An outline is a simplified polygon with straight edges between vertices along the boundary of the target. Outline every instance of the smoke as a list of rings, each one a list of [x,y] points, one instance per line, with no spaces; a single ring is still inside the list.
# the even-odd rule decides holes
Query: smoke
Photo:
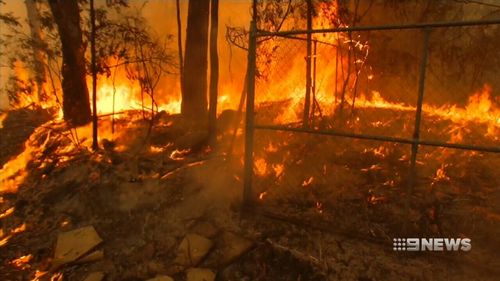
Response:
[[[243,86],[243,82],[246,65],[246,53],[242,50],[234,47],[230,47],[225,38],[226,26],[235,26],[248,27],[250,20],[250,0],[220,0],[219,13],[219,36],[218,43],[220,67],[220,94],[224,96],[227,92],[234,101],[238,101],[238,96]],[[171,37],[170,43],[171,51],[177,53],[177,42],[176,1],[172,0],[154,0],[152,1],[130,1],[129,3],[132,9],[141,9],[143,15],[151,28],[151,33],[156,37],[162,39]],[[159,96],[164,96],[171,95],[178,96],[180,91],[179,75],[166,75],[157,88]],[[23,25],[23,30],[28,34],[29,28],[26,19],[26,9],[23,1],[7,1],[5,5],[1,7],[2,12],[13,12]],[[183,39],[185,41],[187,18],[188,0],[181,0],[182,25]],[[6,67],[2,67],[0,74],[0,85],[4,85],[12,71]],[[0,109],[6,109],[9,105],[6,93],[2,91],[0,95]],[[0,65],[6,65],[8,58],[3,55],[0,59]],[[102,0],[97,2],[96,6],[101,6],[106,1]],[[238,103],[231,100],[231,104],[236,104]]]
[[[238,26],[248,28],[250,20],[250,0],[221,0],[219,7],[219,18],[218,45],[220,70],[219,77],[219,95],[228,97],[223,100],[224,103],[237,106],[243,83],[246,66],[246,52],[233,46],[232,48],[226,40],[225,35],[227,26]],[[147,20],[153,35],[158,38],[164,38],[171,37],[170,48],[177,58],[177,41],[176,1],[168,0],[166,1],[149,1],[142,8],[142,14]],[[167,75],[161,82],[158,88],[158,97],[164,101],[178,98],[180,91],[180,83],[178,75]],[[187,20],[188,0],[181,0],[182,40],[185,49],[185,44]],[[143,3],[138,1],[133,3],[133,8],[140,8]]]

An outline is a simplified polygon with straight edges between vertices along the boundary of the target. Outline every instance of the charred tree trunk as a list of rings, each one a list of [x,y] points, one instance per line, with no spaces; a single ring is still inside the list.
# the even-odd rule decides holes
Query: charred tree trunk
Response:
[[[184,83],[182,96],[181,113],[185,116],[193,119],[206,117],[207,111],[207,66],[208,34],[209,14],[210,0],[189,0],[185,53],[184,76],[183,74]]]
[[[210,142],[213,146],[216,142],[217,128],[217,109],[218,87],[219,71],[218,46],[217,42],[218,38],[218,20],[219,0],[211,0],[211,13],[210,20],[211,18],[210,29],[210,82],[209,105],[209,128]]]
[[[63,109],[64,119],[74,126],[84,125],[91,121],[91,117],[90,105],[86,78],[84,51],[84,47],[82,43],[82,34],[80,26],[80,19],[78,1],[56,0],[49,0],[49,5],[59,32],[62,49],[63,60],[62,71]]]
[[[32,44],[33,58],[33,68],[35,80],[37,88],[37,96],[36,96],[38,103],[44,99],[44,85],[46,81],[45,56],[42,50],[43,40],[42,31],[40,21],[40,16],[35,0],[25,0],[27,11],[27,16],[30,27],[31,39],[33,40]]]
[[[182,28],[181,15],[180,4],[180,0],[176,0],[176,8],[177,28],[177,34],[178,48],[179,64],[180,76],[181,96],[183,92],[184,82],[183,74],[184,76],[184,63],[183,54],[182,33]]]

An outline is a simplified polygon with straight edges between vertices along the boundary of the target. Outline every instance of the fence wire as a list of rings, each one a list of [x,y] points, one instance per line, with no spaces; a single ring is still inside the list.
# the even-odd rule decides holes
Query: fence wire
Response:
[[[380,216],[396,224],[404,222],[404,232],[415,230],[415,225],[419,224],[420,229],[437,223],[434,218],[414,214],[416,210],[429,208],[421,198],[427,196],[425,184],[440,184],[447,179],[446,170],[450,170],[457,158],[472,155],[477,151],[500,153],[499,145],[485,146],[420,139],[420,123],[422,118],[429,50],[429,38],[434,28],[500,24],[498,21],[437,23],[372,27],[339,28],[322,30],[305,30],[285,32],[273,32],[257,31],[254,24],[250,36],[245,154],[245,187],[244,198],[247,205],[274,195],[278,205],[285,203],[297,211],[312,210],[326,217],[325,210],[329,211],[330,217],[351,215],[357,210],[361,210],[360,219],[364,218],[371,222],[380,223]],[[365,64],[369,47],[358,39],[357,32],[400,29],[419,31],[419,61],[417,66],[418,82],[416,102],[414,107],[396,106],[401,113],[398,119],[405,119],[402,129],[391,129],[407,132],[404,136],[388,136],[380,133],[366,134],[361,129],[360,118],[352,114],[356,98],[360,98],[359,86],[361,79],[369,80],[371,75]],[[377,130],[384,122],[393,124],[396,118],[381,118],[379,108],[364,109],[366,122]],[[433,174],[417,172],[429,158],[439,164],[443,155],[450,155],[450,149],[464,150],[449,157],[449,164],[438,166]],[[306,126],[304,113],[307,79],[311,79],[311,115],[307,117],[312,126]],[[307,77],[308,43],[304,36],[309,33],[322,34],[311,40],[311,77]],[[491,159],[478,160],[477,165],[486,167]],[[377,227],[367,224],[366,231]],[[419,155],[419,148],[429,152]],[[322,36],[327,38],[326,43],[319,40]],[[320,136],[334,136],[334,139],[327,139]],[[428,146],[438,148],[434,150],[427,150]],[[379,204],[392,201],[391,205]],[[350,225],[348,219],[343,226]],[[381,230],[387,236],[387,229]]]

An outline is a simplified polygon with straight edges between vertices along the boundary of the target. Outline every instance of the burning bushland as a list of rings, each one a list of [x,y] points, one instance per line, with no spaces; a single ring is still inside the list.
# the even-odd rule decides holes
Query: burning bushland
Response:
[[[24,1],[28,25],[12,13],[0,12],[2,56],[12,71],[2,85],[10,107],[1,112],[0,191],[0,275],[3,280],[449,280],[495,280],[499,269],[500,227],[500,157],[500,109],[498,71],[499,6],[486,1],[415,2],[302,0],[237,2],[212,0],[144,3],[124,1],[48,1]],[[167,20],[160,34],[154,16],[159,9]],[[230,19],[238,15],[251,24],[237,27]],[[423,243],[418,252],[404,251],[417,239]]]

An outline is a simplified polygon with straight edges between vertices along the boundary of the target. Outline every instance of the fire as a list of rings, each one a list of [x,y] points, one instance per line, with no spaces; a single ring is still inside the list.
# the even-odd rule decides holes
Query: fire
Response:
[[[25,269],[30,267],[29,262],[32,260],[33,256],[32,254],[28,254],[30,255],[25,255],[11,261],[10,264],[11,264],[16,267],[21,269]]]
[[[397,103],[388,101],[384,99],[378,91],[372,91],[372,96],[369,98],[362,94],[357,98],[356,103],[356,107],[367,108],[373,108],[390,109],[404,111],[414,111],[415,107],[410,106],[403,103]]]
[[[313,82],[314,90],[311,94],[316,98],[311,103],[318,106],[315,115],[320,109],[323,116],[332,116],[340,106],[338,99],[340,94],[345,90],[345,102],[349,105],[353,104],[355,108],[376,108],[408,112],[415,112],[416,109],[414,105],[386,100],[379,91],[368,91],[357,89],[354,103],[353,97],[358,77],[368,56],[370,46],[359,37],[343,33],[317,33],[312,36],[314,49],[313,60],[317,59],[316,78]],[[305,62],[306,58],[305,41],[286,39],[282,45],[279,40],[267,40],[259,45],[259,52],[263,54],[272,53],[274,57],[261,63],[258,70],[262,72],[257,85],[256,104],[265,108],[273,103],[279,104],[281,111],[274,117],[273,122],[279,124],[300,122],[303,117],[305,89],[306,66]],[[485,124],[487,129],[484,135],[497,141],[500,128],[500,109],[497,102],[492,97],[492,88],[486,84],[481,90],[471,96],[465,106],[452,104],[438,105],[423,103],[423,115],[441,120],[449,120],[461,127],[470,124]],[[346,23],[341,22],[337,5],[331,3],[321,2],[316,5],[316,14],[313,20],[313,28],[349,27]],[[456,130],[451,137],[451,141],[458,142],[462,141],[462,132]],[[365,67],[361,75],[371,81],[374,77],[369,68]],[[372,122],[373,127],[382,127],[388,124],[381,121]],[[297,51],[297,55],[290,56],[290,47]],[[350,61],[347,57],[347,52],[351,52]],[[355,119],[347,123],[361,121]],[[292,28],[285,25],[283,29]],[[409,123],[404,126],[413,125]]]
[[[255,174],[261,176],[262,176],[266,175],[267,171],[267,167],[268,165],[265,159],[263,158],[257,158],[255,161]]]
[[[433,183],[440,181],[446,181],[451,179],[446,175],[445,170],[446,166],[447,167],[449,166],[446,164],[442,164],[440,168],[436,170],[436,173],[433,180],[435,182]]]
[[[124,78],[119,79],[113,82],[113,78],[108,78],[98,77],[97,98],[97,110],[98,114],[108,114],[130,110],[140,110],[144,108],[145,112],[151,110],[151,97],[145,93],[141,93],[141,89],[138,82],[132,82]],[[160,103],[155,99],[156,105],[153,106],[155,111],[159,111],[163,110],[171,114],[180,113],[181,100],[178,98],[173,98],[168,101],[170,102]],[[92,82],[89,77],[88,83],[90,86]],[[92,97],[92,92],[90,92],[90,96]]]
[[[4,128],[3,127],[3,123],[7,116],[7,113],[0,113],[0,129]]]
[[[259,196],[259,200],[263,200],[266,195],[267,195],[267,191],[260,193]]]
[[[315,203],[316,211],[321,214],[322,212],[323,214],[323,203],[322,203],[318,201]]]
[[[29,138],[25,143],[25,149],[16,157],[3,165],[2,169],[0,169],[0,193],[9,192],[13,192],[17,191],[18,185],[24,180],[27,175],[26,167],[29,162],[33,159],[33,154],[37,148],[31,145],[31,141]]]
[[[373,165],[372,165],[368,168],[364,168],[360,170],[364,172],[373,171],[382,170],[382,166],[381,168],[380,164],[375,164]]]
[[[165,147],[151,145],[149,148],[149,151],[152,153],[160,153],[164,151],[165,149]]]
[[[453,141],[462,141],[461,127],[470,123],[483,124],[487,124],[487,131],[484,135],[498,141],[500,126],[500,107],[496,105],[491,95],[492,90],[489,85],[484,85],[482,89],[474,94],[468,99],[468,103],[463,107],[456,105],[447,104],[442,106],[437,106],[424,103],[423,108],[424,114],[443,120],[449,120],[461,126],[456,127],[450,131]],[[415,111],[416,107],[400,103],[391,102],[384,99],[379,92],[373,91],[371,99],[362,94],[357,100],[356,106],[363,108],[379,108],[403,111]]]
[[[18,234],[24,232],[26,229],[26,224],[24,223],[22,224],[18,227],[12,230],[11,233],[14,234]]]
[[[278,178],[283,175],[284,171],[284,165],[282,164],[274,164],[276,165],[272,165],[272,167],[275,173],[276,178]]]
[[[176,149],[172,151],[170,155],[170,159],[177,161],[184,160],[186,156],[191,150],[190,149],[186,149],[180,150]]]
[[[24,223],[19,226],[9,231],[11,232],[7,234],[3,237],[4,236],[0,236],[0,247],[1,247],[7,244],[10,239],[16,234],[22,233],[22,232],[26,231],[26,224]]]
[[[12,207],[8,209],[2,213],[0,213],[0,219],[2,219],[9,216],[13,213],[15,208],[13,207]]]
[[[278,151],[278,147],[273,144],[274,143],[270,143],[265,147],[265,151],[269,153],[277,152]]]
[[[36,89],[34,89],[35,85],[30,81],[29,74],[24,65],[21,61],[16,61],[13,68],[15,76],[17,79],[16,83],[18,88],[25,93],[18,96],[18,100],[15,102],[15,106],[20,107],[25,107],[32,104],[36,101],[34,97],[35,97],[34,93],[36,93]],[[34,94],[30,94],[30,92]]]
[[[312,176],[310,177],[306,180],[303,181],[302,186],[303,187],[307,187],[311,185],[314,180],[314,177]]]
[[[126,83],[118,83],[114,85],[108,81],[104,80],[98,85],[97,96],[97,110],[98,114],[103,114],[108,113],[119,112],[128,110],[136,108],[136,109],[140,108],[141,104],[136,100],[135,95],[139,93],[140,90],[138,85],[136,84],[127,85]],[[91,80],[88,84],[91,85]]]
[[[388,148],[386,148],[386,147],[382,145],[378,147],[373,150],[374,155],[378,156],[382,158],[386,156],[388,153]]]

